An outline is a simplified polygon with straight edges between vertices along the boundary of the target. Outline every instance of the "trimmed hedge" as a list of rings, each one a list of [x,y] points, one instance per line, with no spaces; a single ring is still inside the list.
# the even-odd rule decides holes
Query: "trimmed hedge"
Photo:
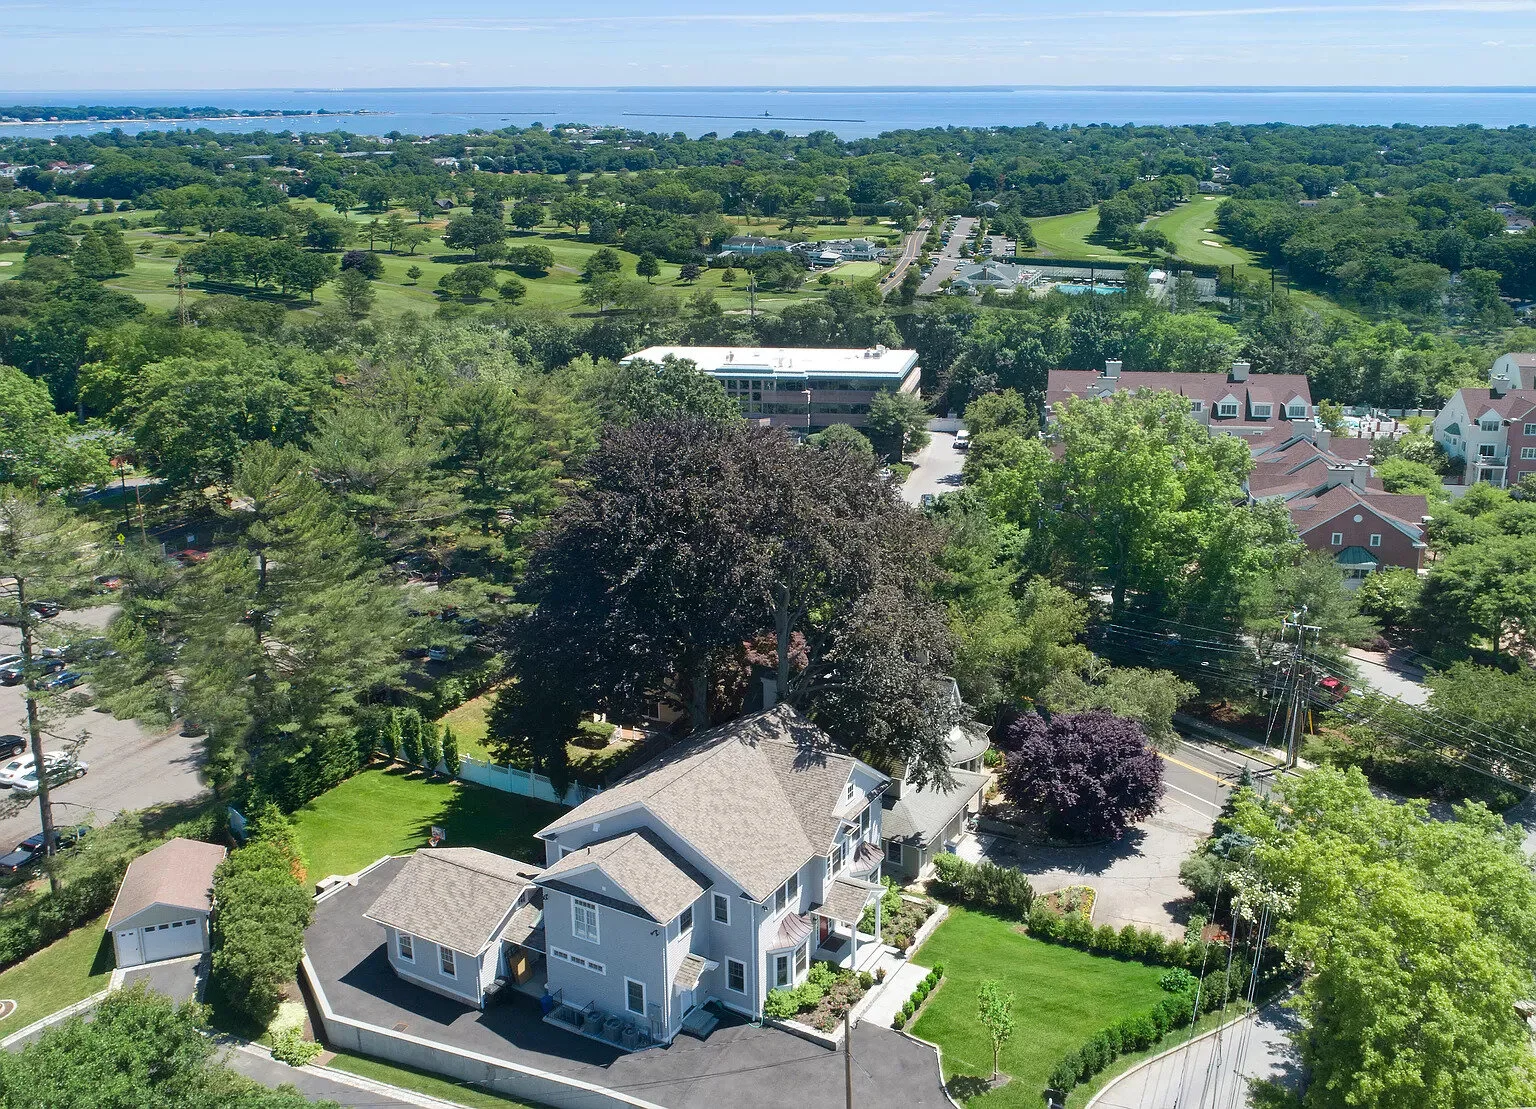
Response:
[[[47,893],[25,911],[0,920],[0,967],[10,966],[33,954],[107,911],[113,905],[128,859],[120,858],[108,865],[77,878],[60,887],[57,893]]]
[[[1128,925],[1117,931],[1109,926],[1094,927],[1080,912],[1060,914],[1041,901],[1029,912],[1027,924],[1029,934],[1035,938],[1121,959],[1140,962],[1153,966],[1199,968],[1205,958],[1207,945],[1199,937],[1199,929],[1194,931],[1194,938],[1181,941],[1166,940],[1159,932]]]
[[[972,864],[952,854],[941,854],[935,859],[936,879],[931,888],[941,896],[967,907],[978,909],[1021,920],[1028,919],[1035,901],[1034,890],[1026,877],[1015,868],[999,866],[988,861]]]
[[[936,989],[943,977],[943,964],[936,964],[914,990],[892,1022],[892,1027],[900,1031],[913,1017],[932,991]]]

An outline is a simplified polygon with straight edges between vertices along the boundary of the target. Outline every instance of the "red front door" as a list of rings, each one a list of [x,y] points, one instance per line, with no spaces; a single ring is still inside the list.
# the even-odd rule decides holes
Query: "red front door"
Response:
[[[827,938],[831,931],[831,923],[827,917],[823,916],[818,916],[818,943],[823,946]]]

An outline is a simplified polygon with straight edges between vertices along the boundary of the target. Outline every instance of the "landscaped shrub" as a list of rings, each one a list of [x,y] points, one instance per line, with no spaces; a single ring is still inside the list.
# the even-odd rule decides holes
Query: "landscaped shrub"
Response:
[[[34,953],[108,910],[114,900],[128,860],[115,860],[97,871],[77,877],[54,893],[45,894],[26,910],[0,920],[0,966],[9,966]]]
[[[1095,929],[1090,946],[1092,950],[1112,955],[1119,954],[1121,950],[1119,934],[1112,926],[1102,925]]]
[[[1177,967],[1166,971],[1159,979],[1159,984],[1163,990],[1175,993],[1181,993],[1192,991],[1196,984],[1196,979],[1189,971],[1181,967]]]
[[[613,723],[583,720],[578,725],[576,734],[571,741],[573,745],[586,749],[603,750],[608,746],[616,729]]]
[[[973,864],[948,854],[938,856],[935,861],[938,890],[941,894],[968,907],[980,909],[1017,919],[1027,919],[1034,901],[1034,890],[1026,877],[1018,870],[985,861]]]
[[[900,1028],[910,1020],[926,999],[942,980],[943,974],[943,964],[936,964],[917,986],[904,1004],[898,1018],[902,1023],[898,1024],[893,1021],[893,1027]]]
[[[1188,1025],[1192,1016],[1194,977],[1179,969],[1163,976],[1170,984],[1167,988],[1182,981],[1189,987],[1185,991],[1171,993],[1149,1011],[1127,1017],[1090,1038],[1076,1048],[1069,1051],[1058,1061],[1048,1080],[1051,1086],[1065,1091],[1105,1069],[1121,1055],[1146,1050],[1159,1043],[1170,1032]]]
[[[304,1066],[313,1061],[322,1051],[321,1045],[315,1042],[304,1040],[301,1027],[284,1029],[274,1036],[271,1051],[273,1058],[294,1067]]]
[[[407,708],[398,711],[401,733],[401,742],[400,755],[403,761],[412,765],[419,765],[422,757],[422,719],[418,711],[413,708]]]
[[[443,764],[449,777],[457,777],[462,765],[456,735],[450,725],[445,725],[443,730],[442,745]]]
[[[903,1013],[899,1013],[893,1018],[892,1027],[897,1030],[903,1029],[907,1020],[907,1015]]]
[[[428,720],[423,722],[422,739],[422,764],[429,773],[435,773],[442,758],[442,748],[438,725],[433,721]]]
[[[769,991],[764,1003],[764,1016],[779,1019],[791,1018],[799,1012],[799,1004],[796,991],[783,988],[776,988]]]
[[[1064,919],[1062,935],[1063,943],[1082,949],[1088,948],[1091,944],[1094,932],[1092,924],[1080,913],[1068,913]]]
[[[304,930],[313,916],[314,902],[294,874],[295,860],[271,840],[255,840],[222,862],[215,873],[214,888],[216,911],[213,922],[212,982],[234,1012],[265,1028],[283,998],[283,986],[291,979],[301,956]]]

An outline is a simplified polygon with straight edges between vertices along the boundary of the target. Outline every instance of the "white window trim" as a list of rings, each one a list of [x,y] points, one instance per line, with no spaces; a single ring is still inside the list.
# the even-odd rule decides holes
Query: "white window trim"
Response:
[[[746,995],[746,964],[740,960],[729,958],[726,961],[726,973],[725,988],[730,991]],[[731,969],[733,965],[741,969],[741,988],[739,989],[730,985],[731,979]]]
[[[678,935],[682,936],[692,931],[694,925],[693,916],[693,907],[690,905],[683,910],[679,915],[678,922]]]
[[[794,955],[793,951],[772,955],[772,967],[774,988],[793,988],[794,982]],[[780,966],[782,962],[784,974],[782,982],[780,978]]]
[[[1255,418],[1262,418],[1266,419],[1271,417],[1274,407],[1270,404],[1256,404],[1251,407]]]
[[[803,974],[808,973],[809,963],[809,941],[796,948],[794,953],[793,972],[794,977],[797,982]]]
[[[1342,546],[1343,542],[1343,532],[1331,532],[1330,546]]]
[[[1306,417],[1306,407],[1303,403],[1296,405],[1287,405],[1287,416],[1293,419],[1301,419]]]
[[[1239,405],[1235,402],[1220,403],[1217,407],[1217,415],[1225,417],[1236,417],[1239,413]]]
[[[1536,447],[1522,447],[1520,458],[1526,460],[1536,459]]]
[[[1497,444],[1486,443],[1478,445],[1479,458],[1497,458]]]
[[[723,924],[728,926],[731,922],[730,903],[730,897],[724,894],[714,893],[712,897],[712,918],[715,923]],[[723,919],[720,910],[723,905],[724,912]]]
[[[572,897],[572,937],[596,944],[600,943],[600,925],[598,907],[595,903],[578,898]],[[589,909],[591,914],[590,935],[585,924],[578,926],[578,907]]]
[[[1373,548],[1379,548],[1382,544],[1382,535],[1379,533],[1370,533],[1368,541],[1368,545]]]
[[[451,949],[439,945],[439,970],[444,976],[457,979],[457,962],[455,952]]]
[[[1479,421],[1479,429],[1486,432],[1495,432],[1499,430],[1500,425],[1500,421],[1496,420],[1490,421]]]
[[[414,948],[413,937],[408,934],[397,932],[396,939],[396,946],[397,956],[406,961],[414,963]]]
[[[1536,423],[1523,423],[1523,434],[1526,436],[1536,436]]]
[[[641,1016],[645,1015],[647,993],[646,983],[626,976],[624,980],[625,984],[625,1011],[633,1015]],[[639,986],[641,996],[641,1007],[638,1011],[630,1006],[630,986]]]
[[[606,975],[606,964],[557,948],[551,947],[548,952],[550,956],[601,975]]]
[[[885,843],[885,855],[886,861],[894,865],[904,865],[904,850],[903,845],[898,841],[892,840]]]

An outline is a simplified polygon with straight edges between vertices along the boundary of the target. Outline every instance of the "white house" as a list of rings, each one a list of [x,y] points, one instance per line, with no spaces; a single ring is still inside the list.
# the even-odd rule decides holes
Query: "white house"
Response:
[[[107,931],[112,938],[116,965],[121,968],[209,951],[209,918],[213,905],[212,884],[215,870],[226,854],[224,847],[177,837],[136,858],[128,867],[107,922]]]

